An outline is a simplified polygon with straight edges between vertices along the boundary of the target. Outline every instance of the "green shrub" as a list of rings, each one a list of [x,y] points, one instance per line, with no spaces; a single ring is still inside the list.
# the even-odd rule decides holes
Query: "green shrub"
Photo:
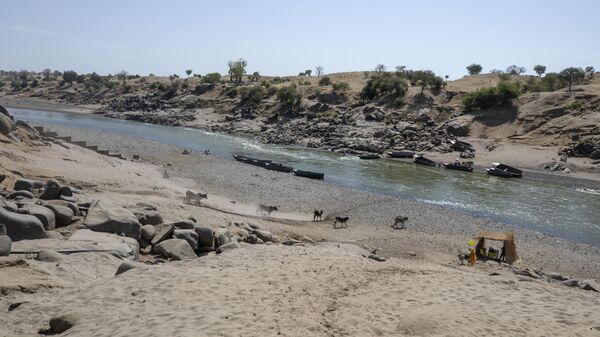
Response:
[[[569,111],[572,111],[579,110],[583,107],[584,103],[582,101],[578,100],[574,100],[565,105],[565,109]]]
[[[490,108],[499,105],[503,104],[519,96],[521,92],[520,86],[515,83],[503,82],[499,83],[496,87],[484,88],[468,94],[463,98],[463,103],[465,107],[465,112],[477,111]]]
[[[331,81],[330,77],[326,76],[323,76],[319,81],[319,85],[322,86],[326,86],[331,85]]]
[[[214,73],[209,73],[202,77],[202,82],[205,83],[216,83],[220,81],[221,79],[221,74],[216,72]]]
[[[333,90],[336,92],[344,93],[348,91],[350,88],[349,84],[346,82],[337,82],[332,85]]]
[[[233,87],[228,87],[225,91],[224,93],[227,97],[234,98],[236,97],[238,93],[237,88]]]
[[[297,91],[295,85],[286,86],[282,87],[277,90],[277,100],[285,107],[293,110],[299,107],[301,103],[301,95]]]
[[[264,87],[260,86],[255,86],[251,87],[245,87],[240,89],[240,96],[242,105],[255,107],[260,105],[262,101],[265,96],[267,91]]]
[[[362,99],[371,100],[377,97],[391,94],[396,97],[403,97],[406,93],[407,89],[407,85],[404,79],[402,79],[389,73],[384,73],[380,75],[371,77],[361,91],[360,96]]]

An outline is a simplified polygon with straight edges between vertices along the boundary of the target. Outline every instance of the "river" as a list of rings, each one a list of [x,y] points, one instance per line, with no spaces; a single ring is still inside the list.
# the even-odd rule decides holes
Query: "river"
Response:
[[[16,118],[29,121],[33,125],[59,125],[114,133],[202,151],[208,149],[215,155],[231,160],[234,153],[281,162],[302,169],[324,172],[326,181],[334,184],[396,196],[452,208],[477,216],[506,223],[579,242],[600,246],[600,192],[522,179],[507,179],[489,176],[483,172],[467,173],[413,164],[390,159],[362,160],[352,156],[302,147],[262,144],[252,139],[188,128],[163,126],[113,119],[95,115],[21,109],[8,109]]]

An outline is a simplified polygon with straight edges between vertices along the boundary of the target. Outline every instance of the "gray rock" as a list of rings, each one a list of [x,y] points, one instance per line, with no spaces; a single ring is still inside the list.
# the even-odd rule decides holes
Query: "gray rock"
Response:
[[[41,221],[34,216],[25,214],[19,214],[0,208],[0,222],[6,225],[7,234],[13,241],[41,239],[45,237],[45,230]]]
[[[66,241],[70,247],[80,247],[83,249],[87,249],[93,247],[93,249],[105,250],[118,257],[138,260],[139,243],[136,239],[108,233],[99,232],[95,232],[88,229],[77,229]],[[43,242],[47,240],[39,240]]]
[[[34,196],[31,192],[22,190],[20,191],[15,191],[10,193],[5,197],[8,199],[15,199],[19,197],[21,197],[29,199],[33,199],[34,197]]]
[[[120,264],[115,274],[115,276],[119,275],[127,271],[138,267],[143,265],[143,264],[138,262],[129,260],[125,260],[124,262]]]
[[[273,241],[273,236],[271,232],[263,230],[255,230],[254,233],[256,236],[265,242],[269,242]]]
[[[171,224],[177,229],[194,229],[196,225],[193,221],[189,220],[185,220],[181,221],[178,221]]]
[[[382,262],[386,261],[386,258],[378,255],[372,254],[371,254],[367,257],[369,258],[379,262]]]
[[[576,279],[570,279],[566,280],[561,282],[561,283],[566,286],[571,287],[579,287],[579,281]]]
[[[122,234],[137,240],[141,239],[141,225],[135,215],[130,211],[121,207],[111,207],[99,202],[92,205],[85,218],[84,225],[91,230],[100,232],[104,232]]]
[[[64,236],[60,233],[53,231],[46,231],[46,234],[44,239],[54,239],[63,240],[64,238]]]
[[[8,210],[14,212],[18,209],[18,205],[15,203],[11,201],[7,200],[5,200],[0,197],[0,208],[3,208]]]
[[[5,135],[5,136],[16,129],[16,128],[15,124],[11,118],[6,115],[2,114],[0,114],[0,134]]]
[[[16,191],[24,190],[26,191],[33,192],[34,189],[42,188],[43,186],[43,182],[34,180],[24,179],[18,179],[15,183],[13,189]]]
[[[144,210],[155,211],[157,210],[157,206],[151,203],[145,202],[137,202],[135,206],[136,206],[140,209]]]
[[[2,223],[0,223],[0,235],[7,235],[7,233],[6,226]]]
[[[198,235],[198,249],[201,251],[210,251],[214,250],[214,231],[209,227],[195,227],[194,229],[195,231]]]
[[[68,186],[64,186],[61,188],[60,195],[61,196],[72,197],[73,195],[73,190]]]
[[[6,235],[0,235],[0,256],[9,256],[11,251],[12,243],[12,241],[10,237]]]
[[[80,211],[79,206],[74,202],[64,200],[60,200],[56,199],[58,200],[50,200],[45,202],[48,204],[53,205],[57,205],[69,207],[73,212],[74,215],[78,215]]]
[[[469,135],[470,130],[468,125],[465,123],[461,121],[453,121],[448,124],[446,131],[450,134],[456,136],[461,137]]]
[[[192,248],[187,241],[180,239],[169,239],[158,243],[160,244],[155,245],[153,249],[167,258],[170,258],[176,260],[181,260],[195,258],[197,257]]]
[[[62,188],[61,184],[57,181],[52,179],[47,181],[42,194],[39,198],[45,200],[50,200],[59,198]]]
[[[154,246],[161,242],[162,241],[167,239],[172,236],[172,234],[174,230],[175,229],[173,225],[169,224],[164,224],[166,225],[159,226],[156,230],[155,234],[151,240],[151,245]]]
[[[292,239],[287,239],[281,242],[284,245],[290,246],[299,245],[303,245],[305,244],[301,241]]]
[[[134,213],[142,225],[157,225],[163,223],[163,219],[159,212],[152,210],[135,210]]]
[[[56,226],[56,218],[54,212],[50,209],[46,207],[38,205],[27,205],[22,208],[27,210],[28,214],[32,215],[39,219],[42,223],[47,231],[49,229],[54,229]]]
[[[156,230],[154,226],[152,225],[145,225],[141,226],[141,237],[142,239],[147,241],[150,242],[156,233]]]
[[[186,240],[190,246],[191,246],[193,250],[197,250],[198,248],[198,234],[193,229],[189,230],[185,229],[184,230],[180,229],[176,229],[173,233],[173,238]]]
[[[50,327],[49,331],[45,334],[61,334],[76,325],[77,319],[72,315],[62,315],[57,317],[52,318],[49,323]]]
[[[71,222],[74,215],[72,209],[66,206],[57,205],[51,204],[46,205],[46,207],[55,213],[54,214],[56,219],[56,225],[59,226],[68,226]]]
[[[216,249],[216,253],[219,254],[220,254],[228,250],[236,249],[240,247],[238,243],[236,242],[230,242],[220,246]]]
[[[560,281],[568,280],[569,278],[566,277],[558,273],[552,272],[547,274],[549,278]]]
[[[64,261],[65,257],[65,256],[53,250],[47,249],[43,249],[38,252],[36,259],[36,260],[44,262],[49,262],[58,263]]]
[[[229,234],[227,233],[219,233],[216,237],[216,247],[224,245],[232,241],[232,240]]]
[[[600,284],[599,284],[592,280],[584,280],[580,285],[581,289],[588,290],[596,292],[600,292]]]

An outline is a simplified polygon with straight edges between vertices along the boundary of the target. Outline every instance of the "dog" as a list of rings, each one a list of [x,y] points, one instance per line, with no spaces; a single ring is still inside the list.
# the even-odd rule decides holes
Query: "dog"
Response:
[[[334,221],[333,226],[334,229],[338,227],[336,226],[339,221],[340,224],[340,228],[348,228],[347,222],[349,219],[349,217],[338,217],[336,216]]]
[[[324,210],[320,210],[320,211],[315,209],[313,213],[313,222],[317,221],[321,221]]]
[[[257,214],[261,214],[262,216],[265,212],[269,217],[271,214],[272,213],[278,211],[278,207],[276,206],[269,206],[260,204],[258,207],[257,212]]]
[[[390,226],[394,229],[406,229],[406,225],[405,227],[404,224],[408,219],[408,217],[402,216],[397,216],[394,221],[394,224]]]
[[[207,193],[201,193],[203,192],[195,193],[191,190],[187,190],[186,192],[185,199],[186,202],[190,203],[193,201],[197,204],[199,204],[200,203],[202,199],[207,199],[208,195]]]

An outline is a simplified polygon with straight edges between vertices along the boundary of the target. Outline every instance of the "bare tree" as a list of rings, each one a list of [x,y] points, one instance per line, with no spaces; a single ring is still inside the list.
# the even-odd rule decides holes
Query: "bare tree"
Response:
[[[316,66],[315,68],[316,72],[316,76],[322,76],[324,71],[324,68],[321,66]]]
[[[383,64],[378,64],[375,68],[375,70],[374,68],[375,73],[380,74],[386,71],[386,66]]]
[[[48,68],[44,68],[46,69],[43,69],[42,74],[45,81],[49,81],[51,73],[52,73],[52,70]]]

